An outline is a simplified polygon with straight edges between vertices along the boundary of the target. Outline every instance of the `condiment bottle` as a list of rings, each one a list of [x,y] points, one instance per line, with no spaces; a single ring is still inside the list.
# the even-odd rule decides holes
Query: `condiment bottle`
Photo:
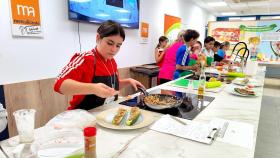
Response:
[[[203,62],[201,65],[201,73],[199,79],[198,94],[198,100],[203,100],[204,96],[203,98],[205,92],[206,82],[206,77]]]
[[[84,147],[85,151],[85,158],[94,158],[98,157],[96,155],[96,128],[94,127],[86,127],[84,130],[84,135],[85,149]]]

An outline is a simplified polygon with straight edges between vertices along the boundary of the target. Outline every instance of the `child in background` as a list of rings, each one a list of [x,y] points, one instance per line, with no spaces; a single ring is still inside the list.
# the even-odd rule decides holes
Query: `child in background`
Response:
[[[157,45],[155,49],[155,59],[158,66],[161,67],[163,62],[166,48],[168,42],[168,38],[164,36],[161,36],[159,39],[159,43]]]
[[[192,59],[197,60],[198,58],[198,54],[202,53],[201,52],[202,47],[202,43],[199,41],[197,41],[193,46],[191,49],[190,59]]]
[[[221,43],[217,41],[215,41],[214,44],[213,49],[212,47],[212,51],[215,53],[213,54],[217,54],[217,52],[221,45]]]
[[[214,60],[214,54],[213,50],[212,50],[214,46],[215,40],[213,37],[209,36],[207,36],[204,41],[204,49],[203,47],[202,52],[205,56],[206,60],[206,66],[210,66],[211,64]]]
[[[192,30],[190,29],[186,31],[183,37],[184,37],[184,39],[185,45],[182,45],[178,50],[176,54],[176,70],[174,74],[174,79],[176,79],[182,76],[193,73],[189,70],[196,71],[200,68],[197,65],[189,66],[190,56],[190,51],[191,47],[195,44],[199,36],[199,34],[196,30]]]
[[[173,78],[174,72],[176,68],[175,66],[176,64],[176,53],[179,48],[180,47],[184,44],[183,40],[183,36],[185,32],[185,30],[183,30],[179,32],[177,38],[171,46],[166,49],[165,56],[162,66],[160,69],[158,77],[159,79],[159,83],[162,84],[171,81]]]
[[[214,61],[220,62],[222,61],[226,61],[226,50],[227,52],[230,46],[230,44],[227,40],[226,42],[223,42],[220,47],[220,50],[219,48],[217,54],[214,55]]]

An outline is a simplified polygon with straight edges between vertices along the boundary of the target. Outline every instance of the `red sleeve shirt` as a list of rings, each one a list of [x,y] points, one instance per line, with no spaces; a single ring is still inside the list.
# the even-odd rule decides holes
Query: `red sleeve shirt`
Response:
[[[95,55],[94,50],[91,51],[83,53],[77,53],[72,57],[70,61],[62,70],[55,82],[54,89],[57,92],[61,93],[60,90],[61,84],[62,84],[64,80],[69,79],[85,83],[92,83],[92,82],[94,75],[99,76],[108,76],[113,74],[117,74],[117,65],[114,59],[108,60],[106,62],[98,52]],[[67,109],[75,109],[76,105],[77,105],[84,99],[85,95],[74,95],[71,101],[70,102],[70,107]],[[94,70],[94,58],[96,60],[95,73]]]

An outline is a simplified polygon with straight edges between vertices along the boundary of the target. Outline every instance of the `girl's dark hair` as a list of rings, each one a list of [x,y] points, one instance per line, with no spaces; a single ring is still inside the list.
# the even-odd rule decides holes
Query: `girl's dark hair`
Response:
[[[227,41],[223,42],[220,46],[220,49],[223,49],[223,47],[228,46],[230,46],[230,43]]]
[[[197,39],[199,37],[199,33],[195,30],[190,29],[186,30],[186,31],[183,36],[185,42],[188,42],[192,39]]]
[[[169,39],[165,36],[161,36],[158,41],[159,41],[156,48],[159,48],[161,42],[163,42]]]
[[[215,41],[214,46],[215,47],[220,47],[221,45],[221,43],[217,41]]]
[[[199,47],[202,47],[202,43],[199,41],[196,42],[201,46]]]
[[[196,44],[197,42],[200,46],[201,47],[202,47],[202,43],[200,41],[196,41]],[[191,47],[191,51],[195,51],[194,47]]]
[[[118,23],[114,21],[110,20],[103,22],[97,30],[97,33],[100,35],[101,39],[105,37],[111,36],[114,35],[120,35],[123,39],[124,41],[125,39],[125,33],[123,27]]]
[[[207,43],[209,43],[216,40],[211,36],[207,36],[204,40],[204,45]]]

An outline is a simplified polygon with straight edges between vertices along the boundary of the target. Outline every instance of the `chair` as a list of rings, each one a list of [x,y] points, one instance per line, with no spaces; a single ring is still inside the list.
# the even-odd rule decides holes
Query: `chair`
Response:
[[[241,61],[243,58],[244,60],[245,65],[249,56],[249,49],[247,48],[247,44],[244,42],[238,42],[234,47],[230,57],[235,59],[233,60],[236,61]],[[239,50],[236,50],[237,49]]]

